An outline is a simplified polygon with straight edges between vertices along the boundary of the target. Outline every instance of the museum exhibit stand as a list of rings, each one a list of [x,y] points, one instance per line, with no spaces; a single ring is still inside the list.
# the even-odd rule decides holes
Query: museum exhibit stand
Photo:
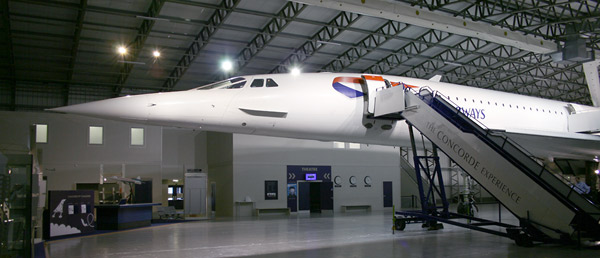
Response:
[[[0,251],[1,257],[31,257],[33,253],[32,214],[32,193],[31,189],[32,169],[32,156],[28,154],[18,154],[8,153],[0,148]]]

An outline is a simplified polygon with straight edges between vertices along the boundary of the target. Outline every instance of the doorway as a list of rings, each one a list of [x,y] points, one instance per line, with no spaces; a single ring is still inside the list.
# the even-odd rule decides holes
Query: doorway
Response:
[[[392,207],[393,205],[393,197],[392,182],[390,181],[384,181],[383,184],[383,207]]]
[[[333,182],[303,181],[298,181],[298,202],[299,211],[309,211],[312,213],[320,213],[324,210],[333,210]]]

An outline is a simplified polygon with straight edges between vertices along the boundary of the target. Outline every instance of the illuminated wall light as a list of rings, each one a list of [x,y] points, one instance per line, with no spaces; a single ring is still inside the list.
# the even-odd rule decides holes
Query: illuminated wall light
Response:
[[[594,173],[598,175],[600,174],[600,170],[595,170]]]
[[[293,67],[290,72],[291,72],[291,75],[297,76],[301,74],[301,70],[297,67]]]
[[[156,51],[153,51],[153,56],[156,58],[160,57],[161,53],[157,50],[154,50]]]
[[[221,63],[221,68],[222,70],[227,72],[232,70],[233,68],[233,63],[231,61],[227,60],[226,60]]]
[[[118,53],[122,55],[125,55],[127,53],[127,49],[123,46],[119,46],[118,49]]]

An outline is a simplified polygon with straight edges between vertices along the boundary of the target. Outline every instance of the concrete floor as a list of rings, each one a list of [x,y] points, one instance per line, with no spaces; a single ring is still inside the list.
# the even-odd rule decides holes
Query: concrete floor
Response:
[[[300,214],[287,217],[273,215],[266,217],[237,220],[219,220],[179,223],[84,237],[53,241],[47,244],[48,257],[241,257],[390,257],[545,257],[600,257],[600,250],[578,249],[571,246],[540,245],[531,248],[517,247],[511,239],[473,231],[448,225],[441,231],[427,231],[422,229],[420,224],[409,224],[405,231],[392,234],[391,212],[381,213],[356,212],[344,214]],[[498,205],[480,205],[479,217],[498,218]],[[503,222],[511,223],[516,220],[507,212],[503,212]]]

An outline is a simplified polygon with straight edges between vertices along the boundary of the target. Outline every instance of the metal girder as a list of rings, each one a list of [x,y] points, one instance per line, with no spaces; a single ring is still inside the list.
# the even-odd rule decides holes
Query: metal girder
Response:
[[[483,21],[492,25],[510,29],[514,31],[520,31],[526,34],[536,35],[545,39],[559,41],[570,35],[566,29],[566,25],[575,26],[576,36],[581,33],[596,32],[598,27],[600,27],[600,7],[598,3],[594,1],[567,1],[549,0],[545,1],[531,0],[502,0],[496,1],[484,0],[472,2],[468,1],[410,0],[405,2],[432,10],[438,10],[449,13],[456,17],[469,18],[474,21]],[[471,4],[458,8],[458,3],[462,5],[466,2]],[[597,48],[593,43],[590,47]]]
[[[428,78],[440,72],[447,72],[454,70],[459,66],[468,66],[470,65],[462,64],[469,60],[469,55],[474,55],[466,52],[477,53],[491,44],[491,43],[478,39],[472,38],[465,38],[465,39],[456,44],[451,48],[443,51],[429,58],[419,64],[414,66],[408,71],[403,74],[421,78]],[[479,66],[481,67],[469,66],[476,71],[483,70],[489,70],[491,66]],[[442,68],[447,68],[446,71]]]
[[[267,45],[274,38],[291,23],[292,19],[296,18],[308,5],[292,2],[287,2],[281,10],[267,24],[237,56],[236,58],[237,62],[236,68],[239,72],[248,64],[250,60],[260,53]]]
[[[411,41],[383,59],[363,71],[364,73],[381,74],[385,74],[406,62],[412,57],[416,57],[425,51],[429,49],[429,44],[435,45],[451,36],[450,34],[436,30],[430,29],[417,38],[413,41]]]
[[[79,45],[81,32],[83,28],[83,21],[85,17],[85,11],[87,7],[87,0],[81,0],[80,5],[80,9],[78,13],[74,35],[74,36],[71,48],[71,58],[69,62],[67,79],[67,83],[65,84],[64,101],[65,106],[69,104],[69,99],[70,81],[72,80],[74,73],[74,69],[78,52]]]
[[[470,21],[460,18],[443,15],[419,8],[414,7],[402,2],[392,2],[384,0],[369,0],[362,3],[352,0],[333,0],[329,1],[313,0],[297,0],[295,1],[318,6],[338,10],[362,13],[370,16],[397,21],[430,29],[434,29],[468,37],[474,37],[501,44],[515,46],[522,49],[538,53],[549,53],[557,51],[557,44],[551,41],[541,40],[531,35],[524,35],[519,32],[514,32],[483,22]]]
[[[152,19],[144,19],[141,25],[138,29],[138,32],[134,40],[127,46],[130,50],[130,54],[125,55],[123,59],[128,59],[128,61],[133,61],[137,60],[140,53],[144,46],[144,44],[152,28],[156,21]],[[133,68],[133,64],[129,63],[123,63],[119,76],[117,80],[117,86],[115,90],[115,96],[119,96],[123,87]],[[151,0],[150,6],[145,16],[148,17],[157,17],[164,4],[165,0]]]
[[[349,12],[341,12],[326,25],[316,33],[307,41],[298,48],[273,69],[272,69],[270,73],[285,73],[290,66],[300,64],[305,61],[314,54],[326,44],[348,28],[361,17],[360,15]]]
[[[340,72],[342,71],[362,58],[391,39],[396,35],[408,28],[409,26],[403,23],[390,20],[378,28],[375,33],[371,34],[364,38],[357,44],[349,49],[326,65],[321,68],[322,71]]]
[[[12,40],[9,11],[8,0],[0,0],[0,15],[1,13],[0,23],[1,37],[4,38],[4,43],[7,45],[4,49],[4,54],[8,60],[9,82],[9,86],[11,94],[10,101],[10,109],[14,111],[16,108],[16,82],[15,65],[15,61],[13,51]]]
[[[173,89],[204,47],[219,28],[224,22],[227,17],[232,13],[234,8],[239,4],[240,0],[223,0],[219,6],[223,8],[215,10],[214,14],[209,19],[208,23],[193,40],[193,41],[186,51],[184,55],[177,64],[177,65],[163,84],[161,91],[168,91]]]

